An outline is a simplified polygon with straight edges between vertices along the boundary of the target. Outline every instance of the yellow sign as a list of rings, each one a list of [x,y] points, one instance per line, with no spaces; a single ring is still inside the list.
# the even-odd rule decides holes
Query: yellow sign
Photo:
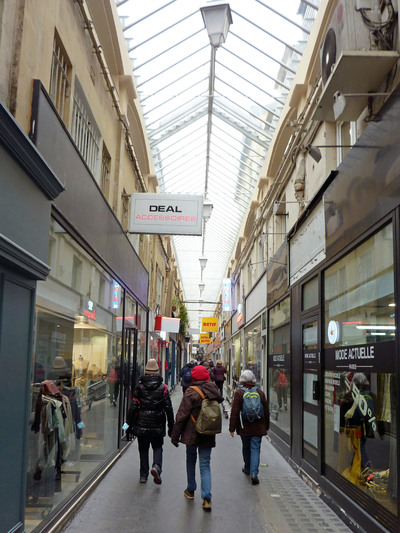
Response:
[[[203,317],[202,320],[202,327],[201,331],[206,332],[217,332],[218,330],[218,318],[214,317]]]
[[[211,342],[211,340],[208,334],[206,333],[201,333],[199,343],[202,344],[210,344]]]

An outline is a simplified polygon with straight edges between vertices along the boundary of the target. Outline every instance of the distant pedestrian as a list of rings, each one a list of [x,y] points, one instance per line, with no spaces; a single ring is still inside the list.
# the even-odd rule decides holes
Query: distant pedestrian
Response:
[[[222,396],[223,396],[223,386],[225,379],[225,374],[227,373],[227,369],[223,365],[222,360],[217,360],[216,364],[213,369],[215,382],[219,389]]]
[[[210,376],[210,380],[214,382],[215,381],[213,369],[210,366],[208,362],[209,361],[204,361],[200,364],[203,365],[208,371]]]
[[[175,423],[171,438],[172,443],[176,446],[181,442],[186,445],[186,457],[187,487],[184,492],[184,496],[189,500],[193,500],[197,486],[196,481],[196,469],[197,453],[199,457],[201,484],[201,496],[203,500],[202,508],[206,511],[211,511],[212,502],[211,485],[211,471],[210,466],[211,454],[211,450],[216,444],[216,440],[215,435],[205,435],[197,433],[195,426],[195,421],[199,415],[201,409],[202,399],[200,395],[193,387],[189,387],[186,391],[182,399],[176,415]],[[220,404],[223,400],[215,383],[211,382],[208,370],[202,364],[192,368],[193,385],[199,388],[208,399],[213,400],[217,400]]]
[[[192,370],[197,364],[196,360],[192,359],[190,362],[183,366],[181,370],[180,371],[179,376],[181,379],[182,392],[185,393],[186,389],[190,386],[192,385],[192,379],[191,372]]]
[[[166,433],[166,419],[168,424],[168,435],[171,436],[174,423],[174,415],[171,401],[167,386],[163,384],[163,380],[160,374],[156,359],[149,359],[146,365],[144,374],[140,377],[138,385],[135,387],[127,421],[130,426],[130,433],[137,436],[140,459],[140,483],[146,483],[149,473],[149,449],[151,444],[153,451],[153,460],[151,472],[156,484],[162,484],[161,479],[164,437]]]
[[[259,484],[258,472],[259,474],[260,453],[262,436],[267,434],[269,427],[269,413],[268,404],[264,392],[260,389],[255,387],[256,379],[253,373],[249,370],[244,370],[241,374],[239,381],[241,386],[236,390],[232,404],[229,428],[231,436],[234,437],[234,432],[241,436],[242,444],[242,452],[244,463],[242,470],[246,475],[250,475],[253,485]],[[243,414],[244,394],[254,388],[258,395],[263,409],[262,418],[252,421],[246,420]]]

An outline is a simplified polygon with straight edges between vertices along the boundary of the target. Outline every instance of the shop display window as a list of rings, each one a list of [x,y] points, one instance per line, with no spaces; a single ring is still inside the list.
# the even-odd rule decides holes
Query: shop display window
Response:
[[[285,434],[290,435],[290,396],[291,365],[290,356],[290,298],[288,297],[272,308],[269,312],[269,319],[268,336],[269,340],[268,367],[269,405],[270,410],[271,422],[281,429]]]
[[[325,361],[324,386],[324,458],[327,474],[360,504],[378,516],[384,517],[387,512],[397,515],[397,387],[395,369],[396,354],[394,345],[395,325],[393,251],[392,225],[388,225],[326,271],[324,280],[325,300],[324,357]]]
[[[241,372],[243,368],[241,357],[241,342],[240,333],[233,337],[232,340],[231,365],[231,371],[233,391],[236,387],[238,385]]]
[[[38,282],[36,300],[32,376],[26,481],[27,486],[25,531],[30,532],[47,517],[59,509],[116,450],[118,445],[118,401],[121,361],[121,325],[124,294],[121,285],[115,280],[78,245],[56,221],[52,219],[49,252],[50,273],[46,281]]]
[[[139,376],[144,374],[145,365],[146,361],[146,334],[147,314],[146,310],[140,306],[138,306],[138,320],[137,324],[138,330],[137,356],[138,374]],[[136,381],[137,383],[138,376]]]
[[[253,372],[256,378],[257,384],[262,385],[262,349],[261,326],[261,319],[258,319],[245,329],[245,339],[244,362],[244,368],[249,369]]]

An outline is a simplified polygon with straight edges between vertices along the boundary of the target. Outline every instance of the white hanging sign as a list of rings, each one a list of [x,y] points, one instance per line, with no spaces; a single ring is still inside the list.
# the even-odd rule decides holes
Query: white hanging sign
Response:
[[[177,235],[202,235],[203,201],[203,195],[192,195],[170,194],[137,193],[131,195],[129,233],[135,233]]]

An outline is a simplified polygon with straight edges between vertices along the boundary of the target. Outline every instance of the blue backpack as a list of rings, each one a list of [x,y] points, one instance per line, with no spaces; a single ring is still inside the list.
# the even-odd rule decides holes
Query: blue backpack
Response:
[[[240,388],[244,391],[243,400],[243,405],[241,413],[242,418],[249,422],[254,422],[263,418],[264,416],[264,410],[256,385],[250,389],[243,387]]]

